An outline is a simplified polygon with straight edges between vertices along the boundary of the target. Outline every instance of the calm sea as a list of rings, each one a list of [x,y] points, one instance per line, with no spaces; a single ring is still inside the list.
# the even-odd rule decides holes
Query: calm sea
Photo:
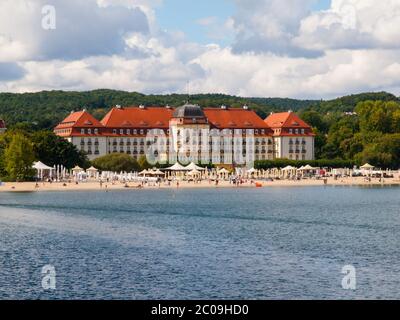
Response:
[[[400,298],[400,188],[296,187],[292,188],[182,190],[57,193],[28,193],[0,194],[0,298],[5,299],[341,299]],[[342,289],[342,269],[347,264],[356,268],[357,290],[349,291]],[[47,291],[42,288],[42,268],[46,265],[53,265],[56,271],[56,290]]]

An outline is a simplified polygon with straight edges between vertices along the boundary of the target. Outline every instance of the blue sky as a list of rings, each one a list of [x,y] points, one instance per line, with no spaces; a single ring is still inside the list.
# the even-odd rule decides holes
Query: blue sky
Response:
[[[159,24],[164,29],[171,31],[183,31],[189,40],[203,44],[207,44],[211,42],[216,42],[216,38],[210,39],[208,30],[197,21],[209,17],[215,17],[217,22],[221,24],[231,16],[235,14],[235,6],[232,0],[204,0],[198,1],[176,0],[164,0],[163,4],[157,8],[156,13]],[[317,11],[326,9],[330,7],[331,0],[319,0],[312,9]],[[229,45],[231,40],[228,34],[227,37],[218,41],[217,42],[222,45]]]

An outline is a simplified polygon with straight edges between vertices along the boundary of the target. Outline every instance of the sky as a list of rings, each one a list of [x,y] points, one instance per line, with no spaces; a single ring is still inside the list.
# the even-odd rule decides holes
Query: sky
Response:
[[[244,96],[263,97],[285,97],[307,99],[327,99],[349,94],[371,91],[388,91],[400,96],[400,0],[392,0],[310,0],[204,0],[200,1],[168,0],[1,0],[0,5],[0,92],[35,92],[43,90],[87,90],[103,88],[142,92],[148,94],[186,93],[189,82],[191,93],[221,93]]]

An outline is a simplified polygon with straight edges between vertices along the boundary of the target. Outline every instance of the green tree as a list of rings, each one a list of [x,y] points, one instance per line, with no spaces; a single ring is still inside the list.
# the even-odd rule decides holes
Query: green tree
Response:
[[[98,169],[102,171],[122,172],[133,172],[139,170],[139,166],[137,161],[130,156],[126,154],[118,153],[114,153],[96,159],[92,161],[92,165]]]
[[[37,159],[50,166],[58,165],[62,165],[65,167],[70,169],[77,165],[84,168],[88,168],[90,166],[86,155],[82,151],[78,151],[75,145],[62,138],[57,136],[52,131],[38,131],[33,134],[32,137],[34,151]]]
[[[4,163],[5,169],[8,175],[8,179],[15,181],[23,181],[32,179],[35,173],[32,167],[35,157],[31,141],[28,138],[21,134],[15,134],[10,143],[5,150],[4,155]]]
[[[139,166],[141,170],[150,169],[151,167],[151,166],[148,162],[146,156],[141,156],[138,161]]]

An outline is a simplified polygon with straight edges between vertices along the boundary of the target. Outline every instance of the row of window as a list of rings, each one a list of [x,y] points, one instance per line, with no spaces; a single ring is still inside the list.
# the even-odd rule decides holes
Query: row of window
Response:
[[[289,158],[291,160],[295,160],[293,159],[298,160],[300,160],[300,156],[298,155],[295,156],[295,157],[292,155],[290,155]],[[306,160],[306,156],[304,155],[302,155],[301,158],[301,160],[304,160],[302,161]]]
[[[305,139],[304,138],[300,141],[301,140],[297,139],[295,141],[292,139],[290,139],[289,144],[290,145],[295,145],[293,144],[299,145],[301,144],[305,146],[307,144]]]
[[[141,130],[135,129],[113,129],[113,131],[112,131],[115,136],[116,134],[123,135],[144,135],[150,133],[163,135],[162,134],[170,135],[170,130],[154,129],[150,130],[140,129]],[[89,129],[82,128],[81,130],[81,134],[86,134],[90,135],[92,134],[96,135],[99,133],[99,129],[95,128],[96,129],[87,128]],[[260,129],[255,129],[254,131],[255,135],[263,135],[267,134],[265,129],[258,130]],[[234,132],[234,130],[229,129],[225,129],[221,131],[223,135],[232,135]],[[182,132],[178,131],[178,135]],[[61,131],[57,131],[60,132],[61,134]]]
[[[305,129],[289,129],[289,134],[305,134]]]

